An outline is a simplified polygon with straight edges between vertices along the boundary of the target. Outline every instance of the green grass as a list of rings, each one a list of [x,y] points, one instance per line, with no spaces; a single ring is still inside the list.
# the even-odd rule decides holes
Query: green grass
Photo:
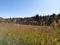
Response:
[[[0,45],[60,45],[60,28],[56,27],[55,26],[55,31],[52,27],[46,26],[35,26],[27,25],[23,25],[8,23],[10,24],[6,23],[0,23]]]

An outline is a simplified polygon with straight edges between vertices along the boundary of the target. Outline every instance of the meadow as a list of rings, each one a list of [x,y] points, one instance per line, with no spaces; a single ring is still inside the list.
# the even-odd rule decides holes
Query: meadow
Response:
[[[60,45],[60,27],[55,27],[55,29],[52,28],[54,27],[48,26],[43,26],[29,25],[24,25],[18,24],[8,23],[10,24],[6,23],[0,23],[0,45]]]

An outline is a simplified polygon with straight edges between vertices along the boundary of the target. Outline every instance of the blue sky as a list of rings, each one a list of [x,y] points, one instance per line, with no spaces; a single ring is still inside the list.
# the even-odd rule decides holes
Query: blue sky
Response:
[[[54,13],[60,13],[60,0],[0,0],[0,17],[6,17],[4,18],[13,17],[24,17],[35,16],[35,14],[46,15]]]

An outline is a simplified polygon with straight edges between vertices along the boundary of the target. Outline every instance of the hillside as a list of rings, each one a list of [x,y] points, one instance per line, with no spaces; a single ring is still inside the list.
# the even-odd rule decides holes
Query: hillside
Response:
[[[60,14],[55,14],[44,16],[39,16],[39,14],[36,14],[36,16],[29,17],[21,18],[5,18],[3,21],[1,18],[0,22],[7,23],[14,23],[18,24],[31,25],[36,25],[45,26],[56,25],[60,25]],[[2,20],[2,21],[1,22],[1,20]]]
[[[60,45],[60,28],[56,27],[55,26],[55,30],[50,26],[41,26],[27,25],[18,24],[10,23],[0,23],[0,45]]]
[[[0,17],[0,45],[60,45],[60,14],[56,15],[58,14],[53,14],[49,16],[50,15],[46,16],[39,16],[37,13],[37,15],[32,17],[18,18],[4,18]]]

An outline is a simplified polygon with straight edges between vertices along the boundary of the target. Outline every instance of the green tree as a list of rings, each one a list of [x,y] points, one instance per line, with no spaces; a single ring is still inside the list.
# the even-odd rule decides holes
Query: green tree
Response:
[[[58,15],[58,19],[60,19],[60,12]]]
[[[51,17],[52,19],[52,23],[51,24],[55,30],[56,22],[56,14],[53,13]]]
[[[37,22],[39,19],[39,14],[36,14],[35,19]]]

